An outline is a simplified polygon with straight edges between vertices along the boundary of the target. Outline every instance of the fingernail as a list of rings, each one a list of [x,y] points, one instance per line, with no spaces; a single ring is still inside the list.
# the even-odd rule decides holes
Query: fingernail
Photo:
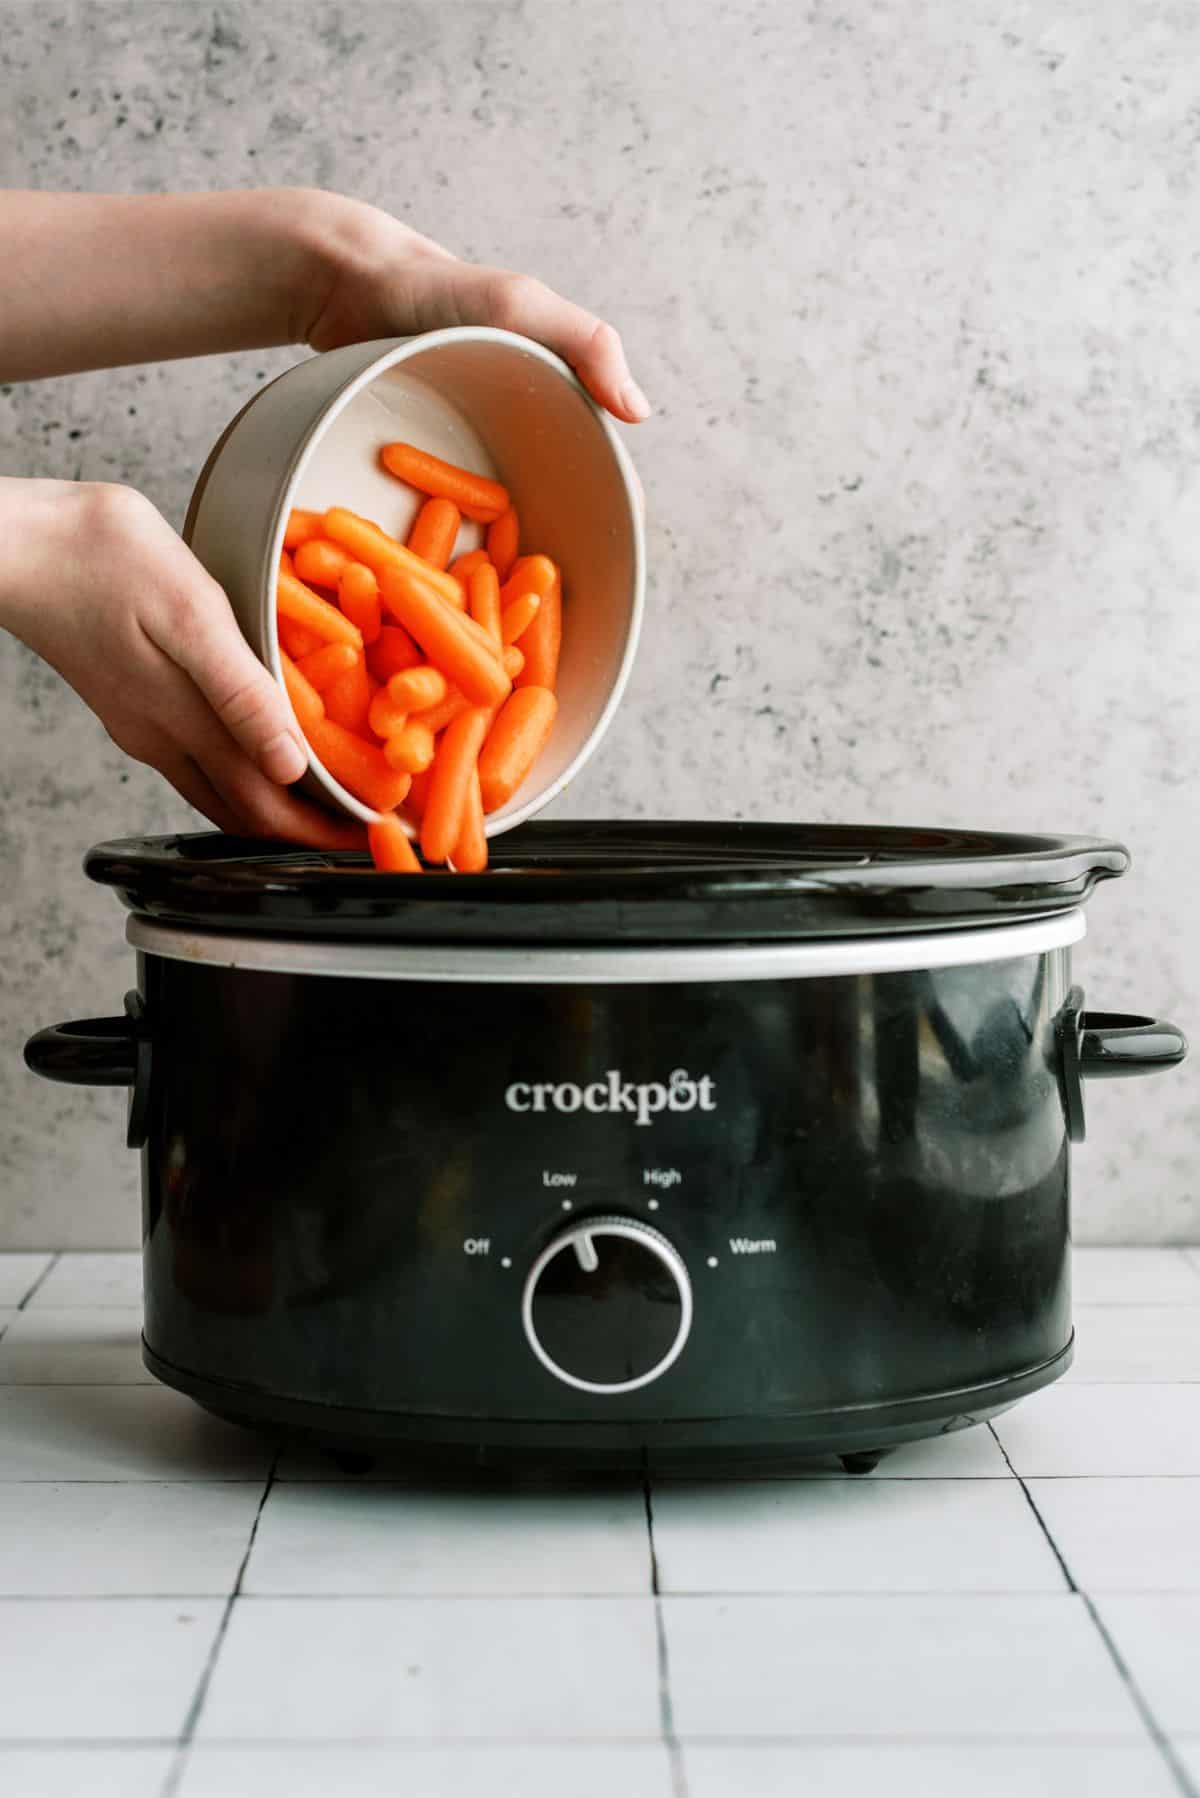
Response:
[[[632,379],[622,389],[622,400],[625,410],[640,420],[648,419],[652,410],[650,403],[639,386]]]
[[[272,739],[261,752],[260,765],[270,779],[282,785],[291,785],[303,775],[307,767],[307,758],[294,737],[285,731]]]

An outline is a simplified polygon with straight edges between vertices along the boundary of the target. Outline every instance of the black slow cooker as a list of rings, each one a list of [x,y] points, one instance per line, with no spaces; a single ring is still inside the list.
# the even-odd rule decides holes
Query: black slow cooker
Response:
[[[1181,1061],[1187,1045],[1171,1024],[1086,1010],[1069,968],[1091,889],[1129,865],[1120,845],[1083,838],[804,825],[535,823],[497,840],[486,876],[379,876],[361,859],[207,835],[106,843],[88,854],[86,873],[120,892],[139,974],[123,1015],[42,1030],[25,1050],[32,1069],[56,1080],[130,1085],[129,1142],[142,1151],[146,1366],[227,1419],[296,1429],[343,1448],[390,1438],[418,1456],[577,1467],[766,1467],[833,1452],[863,1471],[891,1444],[983,1421],[1058,1376],[1070,1364],[1069,1145],[1084,1135],[1084,1079],[1144,1074]]]

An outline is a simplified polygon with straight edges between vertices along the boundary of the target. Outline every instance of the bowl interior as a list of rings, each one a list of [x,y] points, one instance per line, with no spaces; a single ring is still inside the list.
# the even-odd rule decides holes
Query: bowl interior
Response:
[[[636,632],[640,585],[640,552],[636,502],[617,442],[596,409],[553,357],[520,339],[485,335],[416,344],[343,403],[332,406],[296,469],[283,505],[321,509],[341,503],[404,539],[422,499],[381,469],[377,455],[382,444],[403,439],[505,484],[520,515],[522,553],[545,552],[560,565],[563,577],[564,633],[558,684],[559,710],[554,731],[532,774],[510,803],[488,818],[488,834],[512,827],[559,791],[599,738],[624,684]],[[480,546],[484,529],[464,519],[455,554]],[[343,790],[324,776],[323,783],[345,804]],[[353,801],[347,808],[367,818],[371,813]]]

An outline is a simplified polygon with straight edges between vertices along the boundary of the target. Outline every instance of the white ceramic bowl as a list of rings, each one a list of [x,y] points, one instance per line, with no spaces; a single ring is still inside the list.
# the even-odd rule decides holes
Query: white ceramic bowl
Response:
[[[421,498],[383,471],[377,459],[381,444],[402,439],[506,484],[520,515],[522,553],[545,552],[562,568],[564,599],[563,647],[558,680],[559,712],[551,738],[529,777],[510,803],[487,818],[489,836],[517,825],[550,802],[589,758],[605,731],[625,686],[640,630],[644,582],[644,541],[636,481],[627,451],[612,424],[561,360],[529,339],[489,328],[461,327],[410,338],[354,345],[304,360],[262,389],[230,424],[212,452],[193,493],[183,533],[195,554],[225,590],[245,636],[282,685],[276,637],[275,574],[289,509],[346,505],[404,539]],[[378,815],[334,781],[312,754],[303,784],[311,796],[367,822]],[[482,528],[464,521],[455,553],[482,543]]]

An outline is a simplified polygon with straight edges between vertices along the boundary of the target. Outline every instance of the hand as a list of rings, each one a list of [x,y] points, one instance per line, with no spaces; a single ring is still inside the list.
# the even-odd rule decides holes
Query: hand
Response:
[[[531,337],[553,350],[571,366],[599,404],[627,423],[642,422],[652,409],[630,372],[619,333],[611,326],[528,275],[466,262],[379,210],[338,196],[313,194],[313,230],[324,246],[330,273],[310,308],[301,294],[292,331],[320,352],[353,342],[465,324],[490,325]]]
[[[48,481],[1,480],[0,526],[6,541],[24,546],[2,576],[0,620],[62,675],[101,720],[114,742],[132,758],[157,768],[183,798],[221,829],[233,834],[277,837],[320,848],[361,847],[363,827],[337,819],[285,791],[307,768],[307,752],[282,690],[244,641],[225,595],[148,500],[126,486]]]

